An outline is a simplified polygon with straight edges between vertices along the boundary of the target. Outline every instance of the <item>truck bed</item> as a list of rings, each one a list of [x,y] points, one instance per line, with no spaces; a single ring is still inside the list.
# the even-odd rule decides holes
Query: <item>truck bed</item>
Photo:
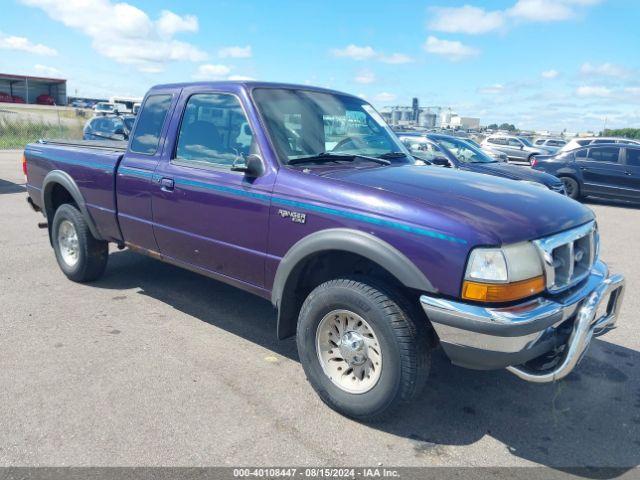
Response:
[[[116,170],[126,148],[126,142],[111,141],[51,140],[43,140],[27,145],[25,151],[28,167],[28,179],[27,188],[29,195],[37,206],[43,208],[43,184],[47,175],[53,171],[63,172],[73,180],[79,189],[87,210],[97,228],[100,237],[113,241],[120,241],[121,237],[116,216],[117,211],[115,194]]]

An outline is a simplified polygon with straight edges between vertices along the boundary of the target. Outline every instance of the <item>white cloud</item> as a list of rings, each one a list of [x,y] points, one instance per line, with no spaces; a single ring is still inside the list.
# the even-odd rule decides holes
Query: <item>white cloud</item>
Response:
[[[396,100],[397,96],[394,94],[386,92],[383,92],[376,94],[373,98],[374,101],[379,102],[391,102],[395,100]]]
[[[370,59],[378,55],[372,47],[368,46],[359,46],[351,44],[346,47],[342,49],[335,49],[332,51],[333,55],[337,57],[350,58],[354,60],[363,60]]]
[[[504,92],[506,88],[503,84],[495,84],[493,85],[479,88],[477,93],[486,94],[499,94],[504,93]]]
[[[427,24],[431,30],[449,33],[482,34],[498,30],[507,26],[510,22],[544,22],[569,20],[577,17],[583,8],[600,3],[601,0],[517,0],[511,7],[500,10],[486,10],[480,7],[465,5],[461,7],[435,7],[430,9],[433,15],[429,20]]]
[[[204,64],[199,66],[196,72],[194,73],[193,78],[199,80],[219,80],[225,78],[231,72],[231,68],[229,66],[217,64]]]
[[[35,64],[33,68],[35,72],[39,75],[47,76],[49,77],[53,77],[61,75],[62,73],[61,71],[53,67],[43,65],[39,64]]]
[[[547,70],[542,72],[541,75],[543,78],[548,79],[553,79],[558,77],[559,76],[559,72],[556,70],[550,69],[552,70]]]
[[[459,8],[443,7],[436,7],[431,9],[434,16],[428,23],[428,27],[433,30],[450,33],[480,34],[485,33],[501,28],[504,24],[504,15],[502,11],[487,11],[481,8],[469,5],[465,5]]]
[[[374,82],[375,82],[376,78],[374,73],[370,71],[366,70],[362,71],[354,78],[355,82],[362,84],[370,84]]]
[[[230,75],[228,78],[228,80],[235,81],[253,81],[256,79],[254,78],[249,76],[237,75]]]
[[[380,62],[391,64],[400,64],[411,63],[415,60],[413,58],[405,54],[395,53],[387,56],[382,54],[379,58]]]
[[[222,47],[218,52],[218,56],[221,58],[250,58],[252,55],[252,46],[248,45],[244,47],[236,46]]]
[[[636,87],[627,87],[623,90],[628,94],[640,96],[640,86]]]
[[[176,33],[197,31],[198,27],[197,17],[190,15],[180,16],[164,9],[157,20],[153,21],[143,10],[126,3],[115,3],[109,0],[78,0],[70,1],[48,0],[20,0],[23,4],[41,9],[51,18],[85,34],[92,40],[92,47],[100,54],[118,63],[133,65],[141,71],[150,72],[162,71],[166,63],[174,61],[184,61],[199,62],[207,59],[207,54],[193,45],[173,38]]]
[[[57,51],[54,49],[45,45],[33,43],[25,37],[6,35],[0,32],[0,49],[21,51],[44,56],[53,56],[57,55]]]
[[[434,36],[429,36],[426,41],[423,47],[428,53],[439,55],[446,57],[452,61],[456,61],[475,56],[479,54],[479,50],[464,44],[458,41],[452,41],[439,39]]]
[[[172,36],[179,32],[197,32],[199,27],[197,17],[190,15],[180,16],[168,10],[163,10],[157,22],[157,26],[158,32],[162,35]]]
[[[610,89],[606,87],[602,86],[581,86],[577,88],[576,93],[578,96],[585,97],[609,97],[612,93]]]
[[[330,50],[335,57],[344,58],[349,58],[356,61],[371,60],[375,60],[389,64],[404,64],[413,62],[415,60],[408,55],[401,53],[395,53],[388,55],[379,52],[370,46],[359,46],[351,44],[343,48]]]
[[[571,19],[575,15],[575,11],[571,7],[568,2],[561,0],[518,0],[515,5],[506,12],[509,16],[522,20],[537,22],[559,21]]]
[[[605,63],[597,65],[592,64],[587,62],[582,65],[580,69],[580,73],[586,76],[603,76],[621,78],[627,77],[630,73],[627,69],[621,66],[609,63]]]

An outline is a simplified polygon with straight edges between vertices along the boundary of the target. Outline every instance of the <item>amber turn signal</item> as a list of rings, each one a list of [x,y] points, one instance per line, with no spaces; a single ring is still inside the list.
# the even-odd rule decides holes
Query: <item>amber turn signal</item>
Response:
[[[482,302],[507,302],[526,298],[541,292],[545,290],[545,283],[543,275],[529,279],[511,283],[499,284],[468,281],[464,281],[462,289],[462,295],[463,299]]]

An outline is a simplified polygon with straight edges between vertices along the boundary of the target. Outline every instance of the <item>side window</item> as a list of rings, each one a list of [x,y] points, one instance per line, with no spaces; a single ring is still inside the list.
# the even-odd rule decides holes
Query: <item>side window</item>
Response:
[[[586,160],[587,158],[588,149],[584,148],[586,149],[580,149],[575,152],[575,159],[578,160]]]
[[[130,150],[134,152],[148,155],[152,155],[156,153],[158,147],[161,131],[171,103],[171,95],[167,94],[163,95],[152,95],[147,98],[139,114],[140,116],[133,136],[130,145]]]
[[[535,141],[535,145],[543,145],[545,142],[545,140],[543,139],[539,139]],[[551,146],[551,141],[549,143]]]
[[[640,167],[640,149],[631,148],[627,148],[626,151],[626,164],[630,166]]]
[[[520,148],[519,147],[523,144],[518,140],[513,138],[509,138],[511,139],[508,139],[508,145],[511,146]]]
[[[180,129],[176,151],[175,159],[184,162],[192,162],[197,164],[230,167],[249,154],[254,153],[256,148],[252,132],[239,101],[235,96],[228,94],[195,94],[188,99]]]
[[[594,161],[602,162],[617,163],[619,155],[620,148],[616,147],[600,147],[596,148],[589,148],[588,159]]]

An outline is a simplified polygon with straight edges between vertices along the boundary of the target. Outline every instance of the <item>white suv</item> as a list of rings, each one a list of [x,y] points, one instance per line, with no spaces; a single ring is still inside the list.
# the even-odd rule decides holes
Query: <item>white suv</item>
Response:
[[[585,137],[583,138],[575,138],[571,140],[564,146],[557,153],[573,150],[587,145],[594,144],[599,144],[624,143],[631,144],[640,145],[640,141],[615,137]]]

